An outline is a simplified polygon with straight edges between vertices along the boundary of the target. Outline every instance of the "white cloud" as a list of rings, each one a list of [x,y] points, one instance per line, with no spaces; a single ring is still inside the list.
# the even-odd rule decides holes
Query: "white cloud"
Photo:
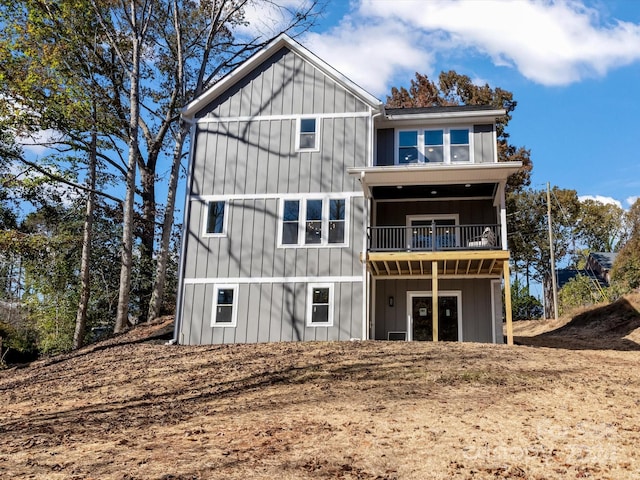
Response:
[[[640,200],[640,196],[631,196],[626,199],[626,204],[627,202],[628,206],[632,206],[639,198]]]
[[[427,72],[435,54],[459,54],[464,48],[490,56],[494,64],[517,68],[521,74],[532,81],[546,85],[564,85],[589,77],[604,75],[612,68],[640,60],[640,25],[623,21],[603,22],[598,11],[579,2],[570,0],[546,1],[520,0],[507,2],[500,0],[429,0],[361,0],[354,11],[336,28],[326,33],[309,35],[304,43],[354,80],[358,77],[366,79],[373,93],[385,91],[383,84],[391,77],[389,71],[400,68]],[[380,78],[370,78],[372,72]]]
[[[364,24],[347,18],[337,27],[326,33],[310,33],[306,35],[303,42],[306,47],[364,89],[384,100],[381,96],[388,93],[388,86],[393,77],[398,74],[430,71],[433,63],[433,54],[417,46],[427,41],[426,36],[417,34],[412,38],[406,34],[406,26],[400,22],[388,21]]]
[[[16,142],[20,144],[26,153],[38,157],[45,155],[50,152],[51,146],[56,144],[60,136],[59,132],[51,129],[43,130],[33,133],[29,136],[23,136],[16,138]]]
[[[579,201],[591,200],[605,204],[612,204],[617,206],[623,209],[621,202],[613,198],[600,195],[583,195],[578,197]]]

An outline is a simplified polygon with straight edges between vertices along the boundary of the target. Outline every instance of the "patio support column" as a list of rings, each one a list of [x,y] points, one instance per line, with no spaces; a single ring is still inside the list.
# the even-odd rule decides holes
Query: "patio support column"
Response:
[[[438,342],[438,326],[439,322],[438,307],[438,261],[432,261],[432,338],[434,342]]]
[[[506,328],[507,340],[507,345],[513,345],[513,336],[512,313],[511,295],[510,282],[510,271],[508,259],[503,262],[504,289],[505,303]]]

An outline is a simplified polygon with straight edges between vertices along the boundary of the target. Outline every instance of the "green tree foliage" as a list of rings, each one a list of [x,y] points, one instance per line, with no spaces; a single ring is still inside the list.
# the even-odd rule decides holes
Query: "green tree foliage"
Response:
[[[626,234],[624,243],[618,253],[611,272],[612,282],[615,287],[623,294],[634,290],[640,288],[640,199],[637,199],[625,216],[626,230]]]
[[[575,308],[593,305],[601,301],[602,297],[599,287],[594,284],[595,280],[585,275],[577,275],[566,283],[558,292],[559,310],[559,314],[565,314]]]
[[[589,251],[600,252],[612,252],[616,251],[623,234],[624,224],[624,211],[616,205],[612,204],[607,204],[591,199],[580,201],[580,208],[576,226],[576,235],[581,242]]]
[[[513,320],[529,320],[542,318],[543,312],[543,307],[539,300],[530,294],[528,287],[517,278],[516,278],[511,286],[512,310]]]
[[[437,83],[431,80],[427,76],[416,72],[415,77],[411,82],[409,89],[393,87],[386,103],[388,108],[402,108],[440,106],[471,105],[485,105],[505,110],[506,114],[496,122],[499,161],[521,161],[523,166],[520,171],[509,178],[508,187],[512,190],[521,188],[530,184],[530,174],[533,167],[530,157],[530,151],[522,147],[516,147],[509,142],[508,124],[517,105],[512,93],[497,87],[492,89],[488,84],[476,86],[468,76],[459,74],[453,71],[440,73]]]

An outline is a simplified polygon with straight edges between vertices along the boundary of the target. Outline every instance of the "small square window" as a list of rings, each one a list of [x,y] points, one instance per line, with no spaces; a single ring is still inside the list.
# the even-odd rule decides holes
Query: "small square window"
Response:
[[[317,143],[317,122],[315,118],[304,118],[299,120],[299,129],[298,148],[301,150],[315,150],[318,148]]]
[[[224,235],[225,231],[225,218],[226,202],[222,201],[212,201],[207,204],[207,217],[205,228],[205,235]]]
[[[308,288],[308,293],[307,300],[308,304],[307,313],[307,326],[333,326],[333,284],[310,284]]]
[[[222,326],[235,327],[237,322],[237,295],[238,285],[217,285],[214,290],[213,308],[212,317],[212,326]]]

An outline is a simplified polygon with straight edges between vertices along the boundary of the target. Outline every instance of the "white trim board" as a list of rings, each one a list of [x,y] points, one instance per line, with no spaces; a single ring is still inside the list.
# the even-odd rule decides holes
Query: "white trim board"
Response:
[[[298,120],[302,118],[332,119],[335,118],[363,118],[370,117],[372,113],[364,111],[365,112],[352,112],[330,113],[296,114],[284,114],[274,115],[252,116],[222,117],[202,117],[197,120],[197,124],[214,123],[245,122],[267,121],[282,120]]]
[[[363,198],[365,194],[361,191],[357,192],[333,192],[299,193],[267,193],[245,194],[224,194],[202,195],[191,195],[188,201],[204,201],[207,202],[216,201],[255,200],[268,200],[318,198],[336,199],[349,198]]]
[[[308,276],[304,277],[253,277],[217,278],[184,278],[184,285],[207,284],[215,284],[219,283],[230,284],[259,284],[292,283],[341,283],[362,282],[362,276]]]

